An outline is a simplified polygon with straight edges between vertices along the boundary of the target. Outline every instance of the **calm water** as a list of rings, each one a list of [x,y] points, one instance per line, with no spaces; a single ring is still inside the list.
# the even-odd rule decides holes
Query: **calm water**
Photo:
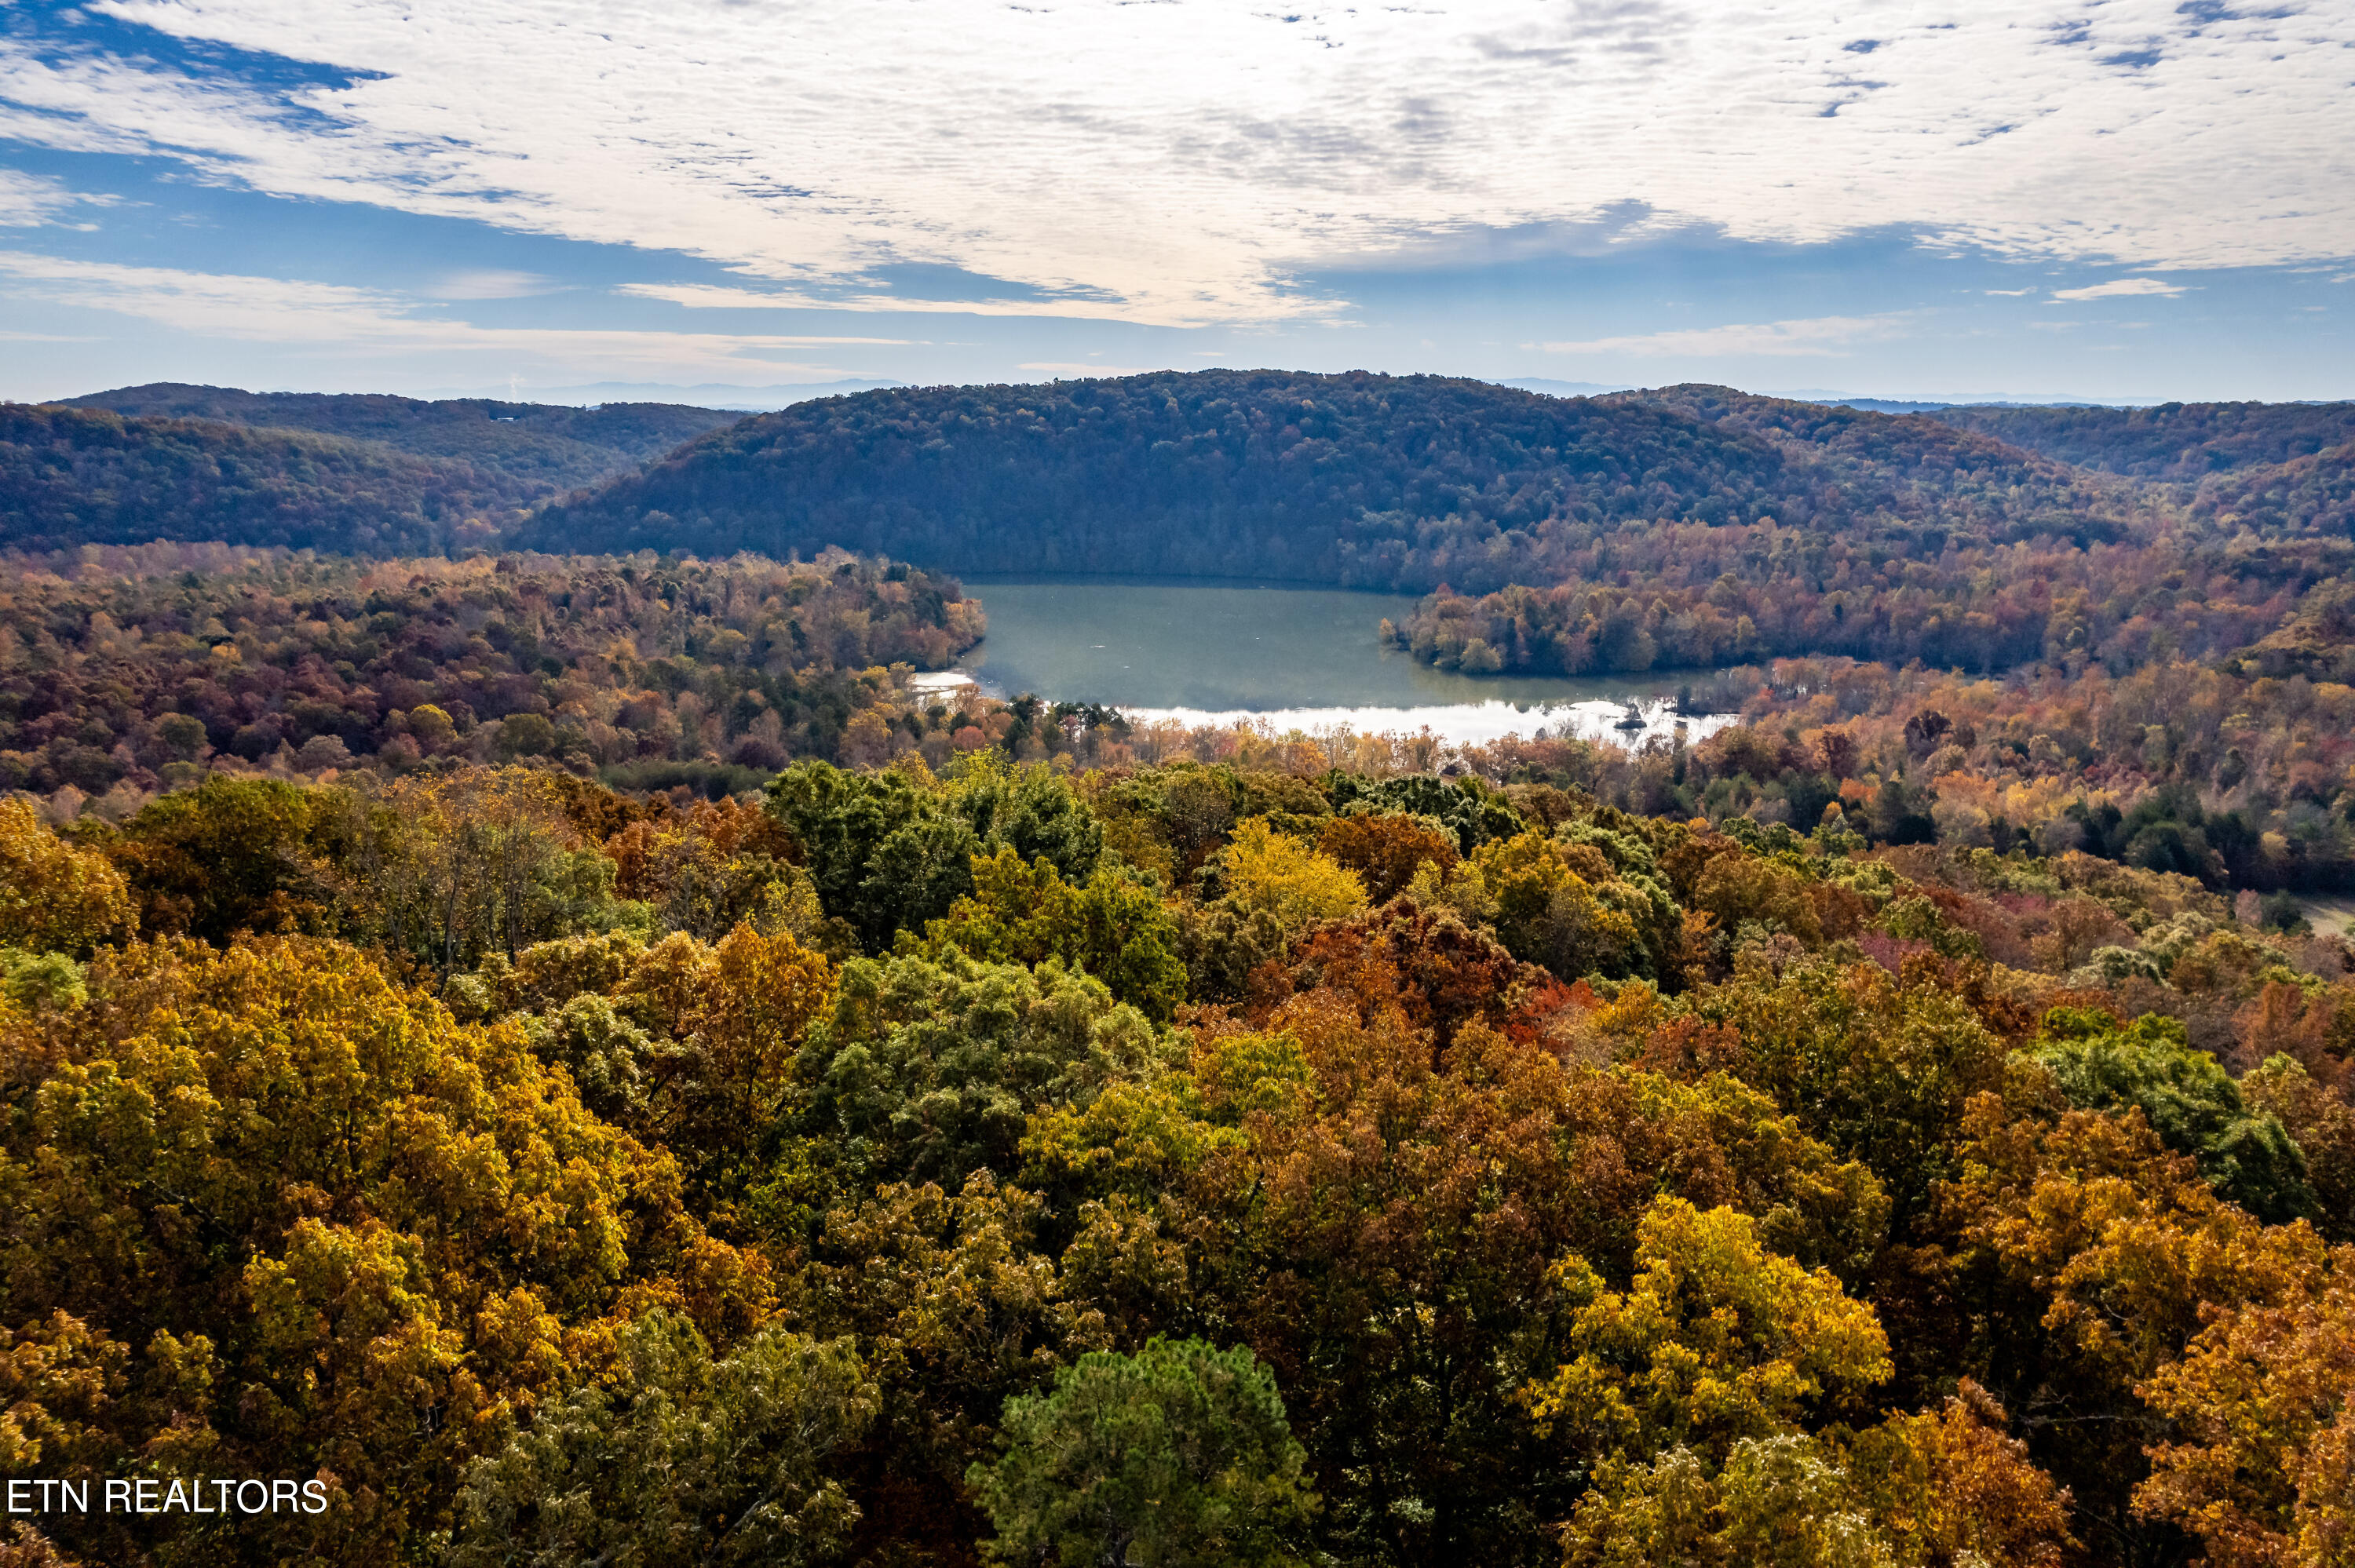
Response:
[[[1678,675],[1592,679],[1467,676],[1432,668],[1378,644],[1380,620],[1403,620],[1417,602],[1414,597],[1287,588],[966,580],[988,613],[988,637],[961,663],[988,693],[1009,695],[1028,691],[1054,700],[1101,702],[1138,718],[1174,716],[1198,723],[1263,717],[1277,728],[1432,729],[1452,740],[1477,741],[1544,728],[1633,740],[1644,733],[1612,730],[1631,700],[1647,709],[1647,730],[1666,734],[1674,720],[1662,705],[1680,683]],[[1717,722],[1689,720],[1695,738]]]

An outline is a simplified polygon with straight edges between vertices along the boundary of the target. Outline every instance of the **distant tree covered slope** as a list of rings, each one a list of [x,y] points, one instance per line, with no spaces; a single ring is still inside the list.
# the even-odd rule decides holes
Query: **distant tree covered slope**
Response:
[[[247,426],[297,429],[375,442],[419,456],[458,458],[518,481],[559,490],[590,484],[658,456],[714,428],[732,423],[740,414],[660,403],[619,403],[591,408],[485,399],[423,400],[395,396],[267,393],[158,382],[61,400],[68,407],[103,409],[128,417],[197,418]]]
[[[837,545],[952,568],[1253,576],[1374,587],[1478,586],[1547,579],[1593,531],[1630,522],[1748,523],[1767,516],[1883,541],[1899,554],[1938,554],[1955,534],[2001,543],[2042,534],[2119,537],[2136,509],[2130,489],[1941,425],[1700,388],[1586,399],[1549,397],[1485,383],[1428,376],[1213,371],[1025,386],[895,389],[810,402],[712,432],[637,475],[540,513],[517,536],[534,548],[790,552]]]
[[[160,383],[47,406],[0,405],[0,543],[33,549],[172,540],[294,547],[378,556],[491,544],[533,503],[623,472],[736,416],[665,404],[611,405],[595,410],[475,400],[429,402],[393,397],[260,394]]]
[[[2355,527],[2355,440],[2347,443],[2278,463],[2256,464],[2212,477],[2200,484],[2191,506],[2195,514],[2274,532],[2307,534],[2343,538]]]
[[[1937,409],[1930,418],[2074,464],[2148,480],[2187,482],[2258,465],[2285,463],[2355,441],[2355,403],[2170,403],[2139,408],[1971,406]]]
[[[421,458],[370,441],[194,419],[134,418],[54,406],[0,405],[0,544],[32,549],[171,540],[291,547],[363,555],[430,553],[489,537],[495,518],[509,515],[546,489],[458,460]]]
[[[318,560],[253,551],[223,566],[202,551],[166,546],[79,552],[52,569],[0,576],[0,789],[150,790],[195,777],[210,758],[314,772],[368,763],[400,773],[439,758],[540,758],[649,784],[695,782],[742,789],[798,755],[856,756],[886,747],[895,719],[912,747],[928,734],[877,665],[943,665],[983,636],[983,610],[955,583],[894,564],[829,556],[815,562],[643,565],[592,558]],[[845,731],[888,699],[896,705],[867,721],[844,753]]]

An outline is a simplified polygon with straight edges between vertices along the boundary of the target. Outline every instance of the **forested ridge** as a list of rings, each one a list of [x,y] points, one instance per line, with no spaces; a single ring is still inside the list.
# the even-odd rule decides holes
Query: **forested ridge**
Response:
[[[2041,521],[2004,533],[1967,527],[1901,529],[1891,521],[1838,527],[1784,516],[1702,527],[1687,522],[1636,530],[1551,520],[1511,543],[1510,565],[1455,580],[1388,635],[1423,659],[1453,669],[1582,674],[1825,654],[1994,672],[2045,661],[2096,660],[2118,674],[2158,656],[2216,656],[2254,642],[2307,609],[2309,594],[2336,595],[2355,556],[2355,445],[2325,446],[2355,429],[2350,405],[2169,405],[2154,410],[1996,408],[1898,417],[1821,409],[1705,387],[1628,395],[1794,452],[1819,445],[1890,473],[1959,467],[1965,459],[1925,432],[1944,418],[2080,461],[2100,459],[2152,482],[2106,494],[2096,486],[2056,499],[2086,511],[2055,519],[2032,489],[1991,498]]]
[[[1987,410],[1994,433],[2127,471],[2114,476],[2031,452],[1938,418],[1860,412],[1693,386],[1572,400],[1442,378],[1206,373],[1018,387],[910,389],[810,403],[712,433],[638,475],[538,514],[518,536],[626,547],[808,549],[828,541],[960,567],[1251,576],[1372,588],[1447,588],[1392,634],[1420,658],[1462,671],[1589,674],[1828,654],[1993,672],[2051,658],[2095,656],[2117,671],[2153,656],[2218,654],[2261,639],[2349,567],[2355,449],[2321,444],[2344,435],[2344,406],[2171,406],[2157,410]]]
[[[809,555],[835,546],[947,568],[1221,576],[1466,593],[1569,591],[1574,604],[1512,615],[1518,643],[1482,639],[1504,669],[1629,670],[1773,657],[1826,653],[1994,668],[2038,658],[2055,633],[2055,601],[2083,593],[2122,624],[2157,614],[2183,650],[2225,647],[2343,567],[2355,480],[2348,405],[2168,405],[2147,410],[1964,408],[1899,417],[1692,387],[1565,399],[1448,378],[1215,371],[1018,387],[900,388],[819,400],[739,422],[709,411],[646,405],[585,410],[470,400],[265,395],[165,384],[77,398],[88,410],[9,408],[0,438],[0,517],[23,548],[176,539],[391,555],[495,547]],[[1645,641],[1614,630],[1613,592],[1630,588],[1678,628]],[[1401,640],[1444,663],[1456,653],[1437,626]]]
[[[517,536],[524,543],[568,535],[582,546],[783,553],[833,544],[973,571],[1018,557],[1041,570],[1257,577],[1385,588],[1539,581],[1560,570],[1586,532],[1682,522],[1719,524],[1773,518],[1913,556],[1935,556],[1949,542],[2126,537],[2139,506],[2133,488],[1936,424],[1700,389],[1569,400],[1445,377],[1213,371],[1029,386],[897,389],[801,404],[707,436],[635,477],[543,512]]]
[[[980,640],[986,620],[954,580],[836,554],[792,566],[751,560],[711,565],[567,556],[358,561],[155,546],[75,555],[67,577],[21,568],[0,587],[0,788],[101,800],[111,809],[227,766],[313,774],[368,765],[395,774],[421,766],[538,758],[644,785],[687,783],[727,792],[756,783],[792,758],[870,744],[877,705],[899,699],[890,667],[938,669]],[[900,723],[927,734],[922,714]]]
[[[2355,402],[2169,404],[2141,408],[1963,406],[1930,410],[1928,418],[2082,466],[2147,479],[2188,482],[2254,466],[2280,464],[2355,442]]]
[[[1932,560],[1912,559],[1871,544],[1770,522],[1725,527],[1663,526],[1630,535],[1600,530],[1564,535],[1550,569],[1478,596],[1443,588],[1385,635],[1429,662],[1477,673],[1505,671],[1571,674],[1708,667],[1736,662],[1819,653],[1995,672],[2043,659],[2095,658],[2121,671],[2158,653],[2218,654],[2257,641],[2302,608],[2310,594],[2334,588],[2355,553],[2340,537],[2268,544],[2245,535],[2200,542],[2174,536],[2147,545],[2075,548],[2048,540],[2008,546],[1951,544]]]
[[[165,384],[42,406],[0,404],[0,544],[30,550],[169,541],[306,548],[374,556],[463,551],[492,543],[532,504],[634,467],[733,415],[660,405],[618,405],[592,410],[473,400],[434,403],[396,397],[265,395]]]
[[[167,418],[128,418],[96,410],[0,404],[0,514],[8,546],[35,550],[167,540],[320,549],[357,555],[432,552],[488,539],[488,521],[529,500],[532,487],[461,461],[428,459],[336,436]]]
[[[303,430],[374,442],[421,456],[461,459],[515,478],[566,488],[586,485],[671,450],[695,437],[742,417],[736,413],[669,404],[614,403],[588,408],[479,398],[426,400],[389,395],[266,393],[175,383],[155,383],[59,400],[62,406],[111,411],[130,418],[202,419],[253,427]]]

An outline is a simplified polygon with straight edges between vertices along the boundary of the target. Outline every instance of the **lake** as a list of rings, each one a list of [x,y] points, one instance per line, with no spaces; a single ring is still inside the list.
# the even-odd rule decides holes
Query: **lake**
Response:
[[[959,664],[991,695],[1034,693],[1050,700],[1104,703],[1136,719],[1177,718],[1194,725],[1263,720],[1279,729],[1431,730],[1453,742],[1477,743],[1544,729],[1632,743],[1670,732],[1676,721],[1668,705],[1689,673],[1595,678],[1475,677],[1433,668],[1378,643],[1380,620],[1403,621],[1419,600],[1412,596],[1277,587],[966,578],[988,615],[988,636]],[[1644,731],[1615,730],[1631,702],[1646,714]],[[1728,721],[1713,715],[1686,721],[1693,739]]]

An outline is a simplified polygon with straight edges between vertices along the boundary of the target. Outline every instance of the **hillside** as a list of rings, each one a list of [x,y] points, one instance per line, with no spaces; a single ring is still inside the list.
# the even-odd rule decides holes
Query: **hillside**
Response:
[[[1716,387],[1680,387],[1600,399],[1686,415],[1726,440],[1757,440],[1784,457],[1787,471],[1836,475],[1841,509],[1707,526],[1668,522],[1636,531],[1541,524],[1534,548],[1502,586],[1463,575],[1386,633],[1391,641],[1444,669],[1581,675],[1825,654],[1991,673],[2036,661],[2096,660],[2118,674],[2175,652],[2207,658],[2250,645],[2355,564],[2345,533],[2355,510],[2355,444],[2280,462],[2254,462],[2193,485],[2140,482],[2061,466],[1939,421],[1747,396]],[[1944,498],[1938,522],[1908,527],[1902,520],[1925,493]]]
[[[0,404],[0,544],[32,550],[168,540],[274,546],[363,555],[438,552],[456,544],[486,542],[495,524],[548,490],[461,460],[416,457],[378,442],[197,419],[122,417],[106,411]]]
[[[316,1505],[222,1519],[64,1506],[11,1529],[11,1564],[1043,1563],[969,1498],[1078,1495],[1111,1520],[1061,1563],[1123,1562],[1172,1472],[1293,1550],[1163,1552],[1160,1563],[1603,1568],[1604,1564],[2339,1568],[2275,1526],[2341,1507],[2355,1380],[2355,948],[2224,874],[2233,844],[2272,861],[2281,833],[2162,789],[2121,803],[2062,772],[2105,733],[2147,761],[2178,714],[2238,729],[2243,692],[2156,681],[1988,713],[1996,691],[1905,676],[1912,712],[1842,715],[1851,685],[1669,752],[1539,739],[1467,756],[1461,776],[1341,766],[1316,745],[1241,731],[1153,762],[1104,725],[897,706],[884,681],[842,734],[851,769],[804,760],[741,796],[617,792],[581,775],[605,747],[695,744],[750,707],[752,754],[779,739],[764,683],[695,628],[861,571],[838,559],[796,567],[559,563],[580,606],[611,578],[676,611],[642,660],[626,642],[502,720],[317,682],[327,649],[394,636],[509,705],[560,620],[538,563],[394,563],[373,588],[316,561],[28,602],[34,630],[88,608],[88,643],[137,650],[90,601],[146,600],[162,641],[187,588],[244,624],[201,657],[283,674],[299,720],[382,734],[373,767],[345,766],[336,735],[204,756],[224,712],[171,710],[116,743],[183,789],[0,798],[0,940],[10,1095],[0,1120],[9,1440],[74,1477],[140,1476],[157,1457],[301,1486]],[[2267,680],[2297,728],[2350,730],[2355,692]],[[30,718],[72,747],[77,715]]]
[[[150,792],[195,777],[205,760],[311,771],[370,764],[395,773],[433,758],[501,762],[537,758],[648,784],[716,781],[723,791],[747,788],[796,755],[837,756],[855,715],[892,694],[872,667],[898,662],[940,667],[979,640],[986,621],[954,580],[838,556],[793,566],[750,560],[646,567],[586,557],[310,560],[261,552],[224,569],[177,546],[124,551],[113,569],[90,558],[0,583],[0,789]]]
[[[1902,416],[1689,386],[1572,398],[1441,377],[1215,371],[1039,385],[882,389],[815,401],[736,422],[725,412],[653,403],[582,409],[485,400],[268,394],[158,383],[0,415],[0,542],[37,550],[166,538],[382,554],[484,546],[813,555],[834,546],[947,569],[1216,576],[1478,594],[1636,575],[1657,586],[1801,579],[1806,609],[1720,606],[1730,627],[1748,614],[1759,636],[1716,635],[1704,612],[1665,647],[2004,662],[2041,651],[2041,599],[2106,545],[2217,551],[2245,531],[2264,541],[2232,558],[2233,601],[2248,611],[2310,585],[2355,504],[2354,405],[2172,405],[2148,409],[1984,408]],[[2017,583],[1997,635],[1962,606],[1937,629],[1907,606],[1975,571],[1978,600]],[[1858,624],[1832,599],[1849,582],[1876,600],[1872,621]],[[1555,656],[1533,652],[1507,667],[1546,667]]]
[[[429,402],[394,397],[269,394],[157,383],[45,406],[0,405],[0,544],[35,550],[167,539],[303,548],[366,555],[432,552],[491,543],[532,503],[625,471],[737,416],[673,405],[612,405],[593,409],[468,400]]]
[[[2344,538],[2355,525],[2355,440],[2350,442],[2282,462],[2254,464],[2210,478],[2196,488],[2190,504],[2192,514],[2274,532]]]
[[[2187,482],[2257,465],[2282,464],[2355,441],[2355,402],[2169,404],[2146,408],[1966,406],[1936,409],[1927,417],[2073,464],[2146,480]]]
[[[2154,499],[2178,508],[2197,524],[2226,531],[2247,528],[2270,536],[2343,536],[2355,520],[2355,402],[2304,404],[2168,404],[2141,408],[1965,407],[1938,410],[1931,418],[2087,469],[2116,473],[2152,484]]]
[[[1940,424],[1695,387],[1587,398],[1555,398],[1480,382],[1425,376],[1209,371],[1043,385],[896,389],[811,402],[712,432],[638,475],[540,514],[516,535],[531,547],[806,553],[832,544],[956,570],[1009,569],[1264,577],[1398,589],[1548,580],[1592,530],[1667,521],[1716,525],[1770,517],[1909,555],[1936,555],[1956,537],[2003,544],[2049,535],[2078,541],[2126,536],[2138,506],[2132,489]]]
[[[478,468],[553,492],[590,484],[645,462],[741,416],[720,410],[658,403],[611,403],[593,408],[469,398],[432,401],[386,395],[257,394],[236,389],[157,382],[60,400],[65,407],[107,410],[125,417],[212,420],[244,426],[302,430],[373,442],[421,457],[463,459]]]

